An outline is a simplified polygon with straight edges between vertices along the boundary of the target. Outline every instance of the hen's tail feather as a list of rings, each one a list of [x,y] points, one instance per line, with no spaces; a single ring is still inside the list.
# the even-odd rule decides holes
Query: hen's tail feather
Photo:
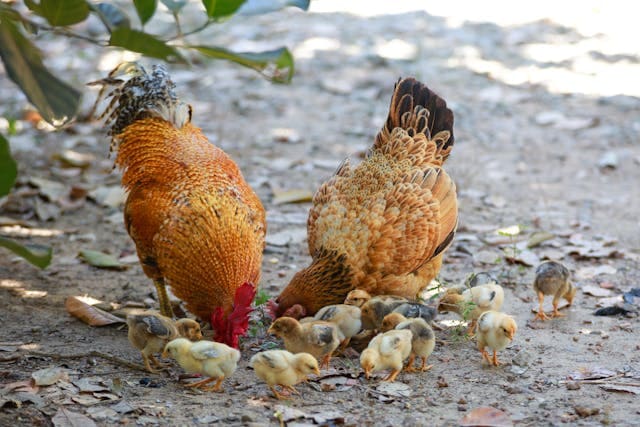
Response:
[[[446,101],[414,78],[406,78],[400,80],[396,83],[394,93],[391,100],[388,117],[383,127],[377,136],[373,148],[374,150],[382,148],[394,139],[392,135],[394,129],[401,128],[411,137],[422,134],[436,143],[436,151],[434,155],[435,164],[442,164],[447,158],[454,143],[453,126],[454,118],[453,113],[446,105]]]

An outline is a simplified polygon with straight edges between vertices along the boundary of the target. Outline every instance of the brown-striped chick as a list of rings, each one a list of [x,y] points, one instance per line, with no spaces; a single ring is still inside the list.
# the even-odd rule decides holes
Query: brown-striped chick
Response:
[[[208,391],[220,391],[223,380],[233,374],[237,368],[237,364],[240,358],[240,351],[222,343],[202,340],[194,343],[185,338],[177,338],[166,345],[162,356],[171,355],[186,372],[192,373],[196,373],[209,377],[199,381],[188,384],[187,387],[201,388]],[[202,387],[213,381],[217,381],[214,385],[209,387]]]
[[[315,320],[318,320],[328,322],[335,324],[338,328],[341,349],[345,349],[349,344],[351,338],[360,332],[362,326],[361,317],[361,311],[359,307],[353,305],[341,304],[325,306],[315,314]]]
[[[362,353],[360,359],[361,366],[368,380],[372,372],[383,370],[392,370],[389,374],[383,381],[393,382],[401,371],[403,367],[404,362],[409,356],[411,352],[411,345],[412,335],[411,331],[405,329],[403,330],[391,330],[387,332],[381,333],[372,339],[368,346]]]
[[[293,318],[284,316],[275,320],[270,327],[267,332],[283,339],[284,343],[285,349],[293,353],[301,353],[305,352],[310,354],[318,359],[321,367],[328,367],[332,354],[336,349],[340,342],[338,328],[335,324],[317,320],[301,323],[297,320]]]
[[[569,307],[571,306],[577,290],[575,286],[571,283],[569,270],[565,266],[558,262],[554,261],[545,261],[536,268],[535,274],[536,274],[533,284],[534,290],[537,294],[539,302],[539,309],[535,319],[546,320],[550,318],[544,313],[543,306],[545,295],[553,295],[553,311],[550,317],[559,317],[566,316],[558,311],[559,299],[564,298],[567,302]]]
[[[281,399],[285,396],[278,392],[275,387],[277,385],[296,394],[301,394],[293,387],[300,382],[306,381],[309,374],[313,374],[320,375],[317,359],[309,353],[300,353],[294,354],[285,350],[269,350],[258,353],[251,358],[250,364],[259,378],[266,382],[268,386],[274,394],[276,398]]]
[[[380,328],[383,318],[399,306],[409,301],[405,298],[391,295],[380,295],[372,298],[361,307],[361,314],[362,328],[366,330],[376,330]]]
[[[132,313],[127,316],[128,334],[128,338],[133,347],[140,350],[145,366],[148,371],[154,373],[158,371],[154,368],[164,368],[167,366],[156,360],[153,353],[161,353],[168,342],[178,337],[184,337],[190,340],[195,341],[202,339],[200,325],[195,321],[191,319],[180,319],[175,321],[154,311],[139,311],[141,312]]]
[[[497,352],[506,348],[512,341],[517,330],[517,325],[513,317],[501,312],[493,311],[487,311],[481,315],[478,320],[476,330],[477,346],[484,359],[491,364],[498,366],[500,363],[497,358]],[[488,353],[484,348],[489,347],[493,352],[493,358],[491,359]]]
[[[418,370],[423,372],[432,368],[432,365],[426,365],[427,358],[431,355],[435,347],[435,335],[433,330],[423,318],[414,318],[408,319],[400,313],[392,312],[383,319],[381,330],[386,332],[393,329],[400,330],[406,329],[412,332],[411,351],[405,370],[410,373],[416,371],[413,365],[416,358],[420,358],[422,363]]]
[[[366,291],[361,289],[354,289],[348,293],[343,304],[356,306],[360,308],[368,301],[372,298],[370,294]]]

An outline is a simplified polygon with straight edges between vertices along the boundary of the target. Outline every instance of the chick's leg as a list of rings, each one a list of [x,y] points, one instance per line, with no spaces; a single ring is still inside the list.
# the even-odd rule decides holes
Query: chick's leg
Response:
[[[397,369],[399,370],[394,370],[382,381],[389,382],[394,382],[399,373],[400,373],[401,369]]]
[[[207,384],[215,380],[215,378],[206,378],[206,379],[192,383],[186,384],[185,387],[189,387],[198,388]]]
[[[500,364],[500,363],[497,358],[497,351],[494,350],[493,353],[493,358],[491,363],[495,366],[499,366]]]
[[[154,354],[150,354],[149,353],[148,358],[153,365],[161,369],[165,369],[169,367],[169,366],[170,365],[159,362],[153,355]]]
[[[149,357],[143,352],[141,353],[143,360],[144,364],[148,372],[155,373],[156,373],[159,372],[151,367]]]
[[[552,317],[562,317],[567,316],[564,314],[559,312],[558,310],[558,306],[560,301],[560,297],[554,297],[552,305],[553,307]]]
[[[217,392],[221,391],[221,387],[222,383],[225,378],[223,375],[222,377],[218,379],[214,385],[210,387],[203,387],[204,390],[208,391],[212,391]]]
[[[161,314],[170,318],[174,318],[173,312],[166,289],[165,283],[163,277],[158,279],[154,279],[154,283],[158,296]]]
[[[474,319],[468,324],[467,335],[470,339],[471,338],[475,336],[475,328],[478,320]]]
[[[548,320],[549,318],[544,312],[543,307],[544,295],[542,292],[538,292],[539,306],[539,308],[538,312],[535,317],[537,319],[543,320]]]
[[[320,365],[320,368],[325,368],[326,366],[327,370],[330,366],[330,362],[332,354],[330,353],[324,356]]]
[[[422,361],[420,370],[423,372],[430,370],[433,366],[434,365],[426,365],[427,357],[423,357],[425,356],[421,357]]]
[[[280,393],[276,390],[275,386],[269,386],[274,395],[278,400],[282,400],[287,398],[289,397],[285,395]]]
[[[407,364],[404,370],[406,371],[404,372],[415,372],[416,370],[413,365],[415,360],[415,354],[411,354],[407,362]]]

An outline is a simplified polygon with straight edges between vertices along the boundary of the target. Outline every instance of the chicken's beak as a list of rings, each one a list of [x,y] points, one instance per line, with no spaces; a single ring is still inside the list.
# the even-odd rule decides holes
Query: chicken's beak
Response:
[[[366,369],[364,370],[366,379],[369,380],[370,378],[371,372],[370,374],[370,369]]]
[[[318,370],[320,369],[316,367],[313,373],[318,376],[322,375],[321,374],[320,370]]]
[[[162,358],[168,358],[169,356],[167,349],[165,348],[161,355]]]
[[[267,334],[274,335],[273,328],[273,326],[270,326],[267,331]]]
[[[514,333],[516,333],[512,330],[509,330],[508,332],[508,336],[509,340],[511,340],[512,341],[514,337]]]

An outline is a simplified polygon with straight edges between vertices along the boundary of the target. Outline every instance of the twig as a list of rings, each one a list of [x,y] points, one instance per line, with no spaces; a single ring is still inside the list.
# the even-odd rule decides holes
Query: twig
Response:
[[[93,357],[101,358],[132,369],[141,371],[148,372],[144,366],[123,359],[112,355],[94,350],[87,353],[65,354],[49,353],[32,350],[28,350],[27,353],[31,355],[51,358],[56,359],[77,359]]]

